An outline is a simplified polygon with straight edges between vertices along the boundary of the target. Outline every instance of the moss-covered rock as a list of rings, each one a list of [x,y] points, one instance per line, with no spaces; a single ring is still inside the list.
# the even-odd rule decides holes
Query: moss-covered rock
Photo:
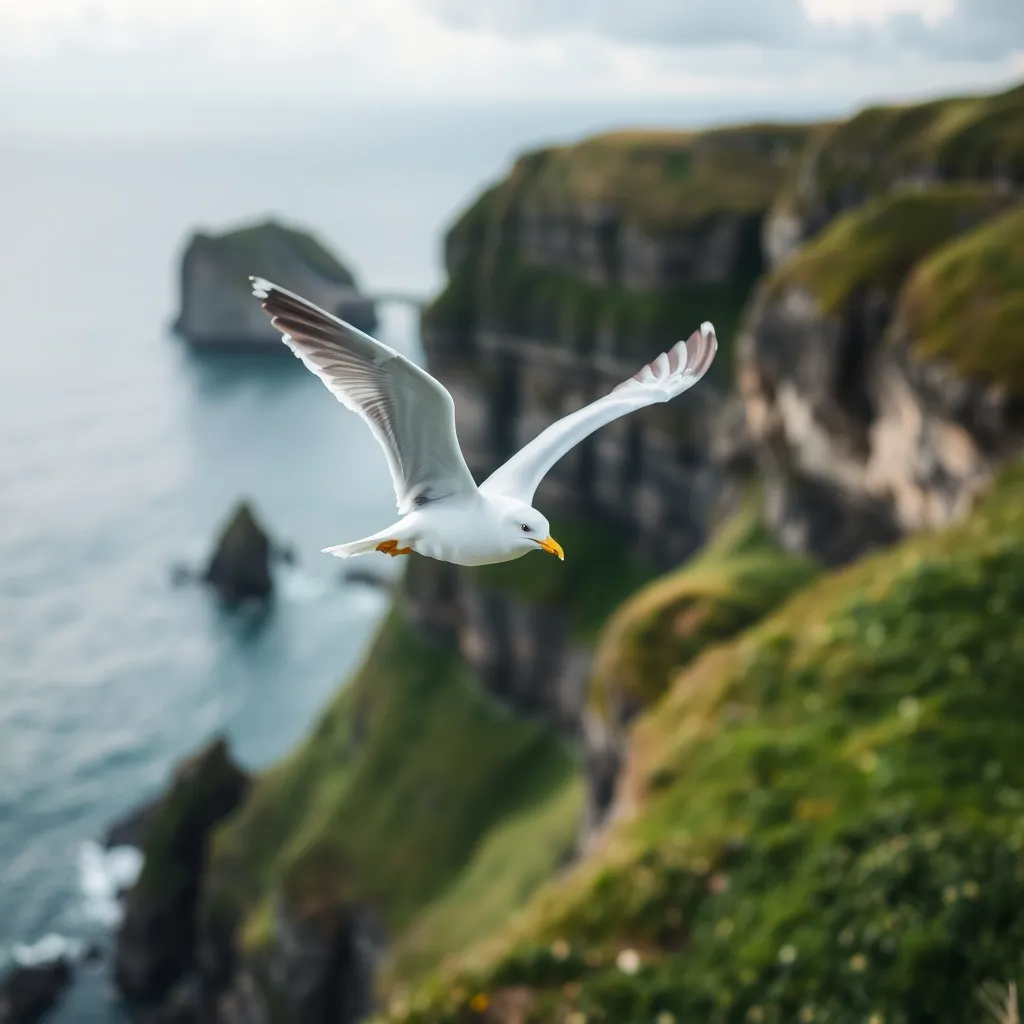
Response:
[[[505,935],[406,998],[393,1019],[428,1021],[513,1020],[509,999],[530,1007],[530,1020],[563,1020],[570,1011],[598,1020],[676,1019],[727,1022],[835,1021],[960,1022],[970,1018],[978,984],[1018,976],[1023,935],[1024,766],[1017,755],[1024,708],[1024,642],[1016,624],[1024,612],[1024,471],[1018,465],[962,525],[920,537],[811,584],[757,627],[698,659],[635,728],[627,782],[631,812],[616,825],[599,851],[567,878],[541,892]]]

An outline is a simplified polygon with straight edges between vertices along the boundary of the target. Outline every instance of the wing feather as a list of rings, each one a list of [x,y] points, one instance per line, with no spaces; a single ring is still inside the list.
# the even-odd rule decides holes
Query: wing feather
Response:
[[[555,422],[495,471],[479,488],[484,493],[505,495],[531,504],[540,481],[557,461],[582,440],[603,425],[646,406],[670,400],[696,384],[707,373],[717,350],[717,339],[713,325],[706,321],[686,342],[680,341],[667,352],[661,354],[602,398]]]
[[[261,278],[251,278],[254,291],[285,342],[343,405],[362,416],[384,450],[392,476],[399,511],[406,514],[422,503],[453,495],[475,492],[476,486],[457,441],[453,401],[448,391],[428,373],[392,349],[304,299]]]

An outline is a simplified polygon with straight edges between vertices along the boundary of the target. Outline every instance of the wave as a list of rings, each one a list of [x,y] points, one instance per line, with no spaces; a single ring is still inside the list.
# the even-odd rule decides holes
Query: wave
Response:
[[[83,897],[85,915],[90,919],[111,928],[119,924],[122,916],[121,893],[135,884],[142,870],[143,856],[138,849],[128,846],[120,846],[107,849],[92,840],[80,844],[77,864],[79,877],[79,887]]]
[[[77,961],[83,957],[87,949],[87,945],[83,940],[65,936],[55,933],[51,933],[33,943],[18,943],[11,948],[11,959],[20,966],[31,967],[54,963],[60,960]]]

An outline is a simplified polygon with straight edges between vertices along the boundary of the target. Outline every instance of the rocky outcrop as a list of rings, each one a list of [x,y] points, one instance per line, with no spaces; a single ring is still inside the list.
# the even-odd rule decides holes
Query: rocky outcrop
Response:
[[[251,967],[242,967],[218,997],[215,1020],[220,1024],[260,1024],[274,1019],[286,1024],[357,1024],[373,1012],[375,978],[385,947],[380,924],[370,911],[357,907],[304,920],[294,920],[282,904],[275,913],[275,945],[264,961],[265,978],[257,979]],[[268,1000],[268,992],[274,991],[276,1010],[272,1014]]]
[[[189,240],[182,259],[180,312],[174,328],[188,343],[199,348],[256,349],[285,354],[289,351],[281,342],[281,337],[251,294],[249,276],[261,276],[302,295],[364,331],[373,331],[377,325],[374,302],[361,294],[350,270],[310,233],[269,221],[218,235],[197,233]]]
[[[238,504],[220,533],[203,578],[214,589],[225,604],[236,605],[248,599],[264,600],[271,595],[273,588],[270,565],[273,547],[269,536],[257,520],[250,505],[243,501]]]
[[[0,981],[0,1024],[37,1024],[56,1004],[64,990],[70,985],[73,979],[73,969],[65,959],[51,963],[29,966],[18,966],[9,971]]]
[[[998,464],[1019,449],[1020,425],[1013,422],[1014,395],[996,369],[1012,352],[1013,340],[1005,334],[991,344],[993,364],[988,371],[981,360],[968,375],[949,358],[929,358],[927,338],[915,337],[915,296],[931,273],[929,264],[991,232],[988,226],[969,229],[991,219],[1009,262],[1022,258],[1009,250],[1019,214],[997,215],[1007,204],[1002,194],[975,189],[938,189],[896,192],[826,230],[762,286],[741,341],[738,378],[751,437],[757,445],[766,485],[768,517],[781,541],[792,550],[809,551],[829,562],[842,562],[908,532],[944,525],[964,513]],[[987,344],[968,314],[955,348],[979,353]],[[957,275],[983,273],[984,259],[972,265],[969,248],[939,287],[956,290]],[[990,291],[994,305],[1005,300],[1006,287],[974,280],[971,295]],[[938,301],[941,294],[933,288],[925,303]],[[999,240],[978,244],[994,252]]]
[[[118,933],[113,978],[119,990],[132,1002],[158,1003],[194,965],[196,952],[196,917],[208,842],[213,828],[242,802],[250,780],[233,762],[226,741],[219,737],[179,767],[170,788],[149,823],[142,849],[146,863],[137,884],[125,895],[124,918]]]

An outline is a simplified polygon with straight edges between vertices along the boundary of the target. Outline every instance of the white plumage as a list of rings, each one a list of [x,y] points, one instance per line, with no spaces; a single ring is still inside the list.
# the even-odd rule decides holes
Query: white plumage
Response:
[[[602,425],[648,405],[668,401],[694,385],[708,371],[718,347],[714,327],[707,321],[685,342],[680,341],[605,396],[551,425],[477,487],[456,439],[453,398],[439,382],[402,355],[304,299],[261,278],[252,278],[254,291],[288,346],[343,404],[363,417],[386,453],[401,519],[373,536],[323,550],[342,558],[379,550],[392,555],[414,552],[465,566],[512,560],[539,548],[563,558],[562,548],[551,536],[548,521],[531,505],[541,479],[564,454]]]

